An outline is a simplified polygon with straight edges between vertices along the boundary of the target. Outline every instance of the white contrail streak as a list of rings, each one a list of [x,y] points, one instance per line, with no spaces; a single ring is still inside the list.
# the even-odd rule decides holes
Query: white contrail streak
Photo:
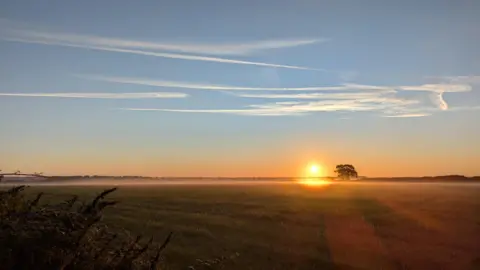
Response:
[[[432,114],[422,113],[414,113],[410,114],[406,114],[390,115],[385,115],[381,117],[394,118],[403,118],[418,117],[422,117],[429,116]]]
[[[243,93],[229,92],[229,94],[239,97],[250,98],[278,99],[348,99],[362,99],[367,98],[378,97],[385,92],[365,92],[357,93],[359,92],[339,93],[309,93],[277,94],[255,94]]]
[[[204,56],[180,54],[155,52],[138,50],[117,48],[103,46],[79,44],[59,42],[57,41],[39,40],[20,38],[1,38],[6,41],[26,43],[36,44],[51,45],[86,49],[111,52],[126,53],[149,56],[185,60],[198,61],[213,62],[231,64],[251,65],[258,66],[281,68],[302,70],[325,71],[321,69],[316,69],[307,67],[288,65],[275,64],[259,62],[237,60],[231,59]]]
[[[166,112],[189,113],[200,113],[223,114],[245,115],[260,116],[276,116],[297,115],[301,115],[301,112],[290,112],[274,110],[264,109],[206,109],[202,110],[188,109],[165,109],[143,108],[120,108],[120,110],[133,111],[153,111]]]
[[[96,36],[55,32],[45,31],[37,31],[21,29],[13,27],[4,30],[10,37],[24,38],[34,40],[50,41],[66,43],[101,46],[103,47],[122,48],[146,50],[174,51],[175,52],[212,55],[247,55],[263,50],[289,48],[308,45],[330,41],[326,38],[281,39],[275,40],[261,40],[246,42],[224,43],[200,43],[196,42],[182,43],[154,42],[114,38]]]
[[[325,86],[303,87],[277,87],[273,88],[269,87],[249,87],[225,85],[220,85],[184,82],[178,81],[154,80],[138,78],[116,77],[89,75],[75,75],[82,78],[117,83],[141,85],[175,88],[210,90],[254,91],[325,91],[348,90],[378,90],[391,92],[394,90],[387,87],[382,87],[365,85],[351,84],[343,84],[339,86]]]
[[[155,93],[0,93],[0,96],[23,97],[39,97],[62,98],[77,98],[100,99],[140,99],[163,98],[184,98],[189,95],[182,93],[158,92]]]
[[[394,87],[397,89],[407,91],[419,91],[440,92],[467,92],[472,90],[471,86],[467,84],[426,84],[422,85],[406,86],[402,86]]]

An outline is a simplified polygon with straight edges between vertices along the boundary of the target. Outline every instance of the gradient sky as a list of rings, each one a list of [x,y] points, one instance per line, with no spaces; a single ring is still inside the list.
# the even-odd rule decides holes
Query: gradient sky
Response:
[[[273,1],[121,1],[2,1],[0,7],[0,169],[51,174],[92,174],[172,176],[297,176],[309,162],[321,163],[326,174],[332,174],[336,163],[353,163],[363,176],[408,176],[453,174],[480,175],[480,1],[469,0],[377,1]]]

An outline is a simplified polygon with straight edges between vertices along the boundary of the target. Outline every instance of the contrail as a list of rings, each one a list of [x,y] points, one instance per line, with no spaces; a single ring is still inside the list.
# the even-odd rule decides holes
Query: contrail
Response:
[[[147,50],[162,51],[171,51],[175,52],[208,55],[247,55],[265,50],[276,49],[290,48],[326,42],[330,40],[329,38],[295,38],[268,40],[259,40],[243,42],[225,42],[209,43],[187,42],[180,43],[160,42],[155,42],[97,36],[44,31],[26,30],[29,28],[32,29],[32,26],[28,27],[22,27],[27,29],[19,29],[15,24],[9,28],[4,27],[3,31],[7,33],[8,36],[33,40],[37,40],[89,45],[102,46],[114,48],[121,48]]]
[[[26,43],[37,44],[61,46],[67,47],[87,49],[93,50],[126,53],[149,56],[185,60],[198,61],[213,62],[231,64],[251,65],[258,66],[281,68],[290,69],[304,70],[319,71],[324,71],[326,70],[299,66],[275,64],[259,62],[247,61],[238,60],[214,57],[191,55],[170,53],[166,53],[146,51],[129,49],[125,49],[109,47],[90,45],[77,44],[51,41],[38,40],[19,38],[1,38],[6,41]]]
[[[178,81],[156,80],[138,78],[118,77],[114,77],[91,75],[74,75],[81,78],[118,83],[141,85],[164,87],[190,89],[213,90],[230,90],[235,91],[239,90],[243,91],[325,91],[358,90],[372,90],[388,92],[392,92],[394,90],[387,87],[382,87],[365,85],[351,84],[343,84],[339,86],[324,86],[302,87],[278,87],[274,88],[264,87],[250,87],[226,85],[217,85],[211,84],[193,83]]]
[[[184,98],[189,95],[183,93],[165,92],[156,92],[154,93],[0,93],[0,96],[25,97],[39,97],[62,98],[78,98],[101,99],[139,99],[162,98]]]

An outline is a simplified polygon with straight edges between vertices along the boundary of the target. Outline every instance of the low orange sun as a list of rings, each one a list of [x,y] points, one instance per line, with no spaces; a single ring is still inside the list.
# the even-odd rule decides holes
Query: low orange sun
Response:
[[[318,165],[314,164],[310,165],[309,171],[312,176],[318,176],[318,175],[320,171],[320,167]]]
[[[322,175],[322,167],[318,164],[314,163],[310,163],[306,168],[305,173],[303,177],[299,182],[301,184],[308,186],[323,186],[327,184],[328,184],[328,182],[321,179]]]

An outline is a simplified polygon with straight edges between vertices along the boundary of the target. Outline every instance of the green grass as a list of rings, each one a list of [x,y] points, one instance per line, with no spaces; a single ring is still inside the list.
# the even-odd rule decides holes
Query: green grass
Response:
[[[445,269],[473,269],[478,245],[475,240],[475,233],[480,232],[478,215],[480,191],[479,187],[452,186],[407,184],[398,185],[376,184],[336,184],[317,188],[293,185],[204,186],[123,186],[110,199],[120,200],[119,204],[105,210],[104,223],[125,228],[136,234],[152,236],[160,242],[171,230],[176,234],[165,251],[163,260],[169,269],[185,269],[192,264],[197,269],[207,268],[208,263],[212,269],[355,269],[355,265],[350,265],[334,261],[325,234],[325,219],[337,216],[358,215],[375,228],[375,234],[388,250],[389,260],[395,265],[414,266],[434,266],[443,265]],[[47,195],[45,200],[53,202],[76,194],[83,198],[89,198],[101,191],[103,187],[32,187],[30,192],[44,191]],[[419,221],[383,204],[382,200],[395,203],[439,222],[446,231],[431,231],[421,227]],[[439,253],[435,254],[404,255],[397,242],[416,245],[416,240],[411,238],[408,229],[417,229],[430,235],[423,240],[420,252]],[[434,204],[439,196],[452,203]],[[457,254],[454,259],[444,258],[443,254],[450,252]]]

